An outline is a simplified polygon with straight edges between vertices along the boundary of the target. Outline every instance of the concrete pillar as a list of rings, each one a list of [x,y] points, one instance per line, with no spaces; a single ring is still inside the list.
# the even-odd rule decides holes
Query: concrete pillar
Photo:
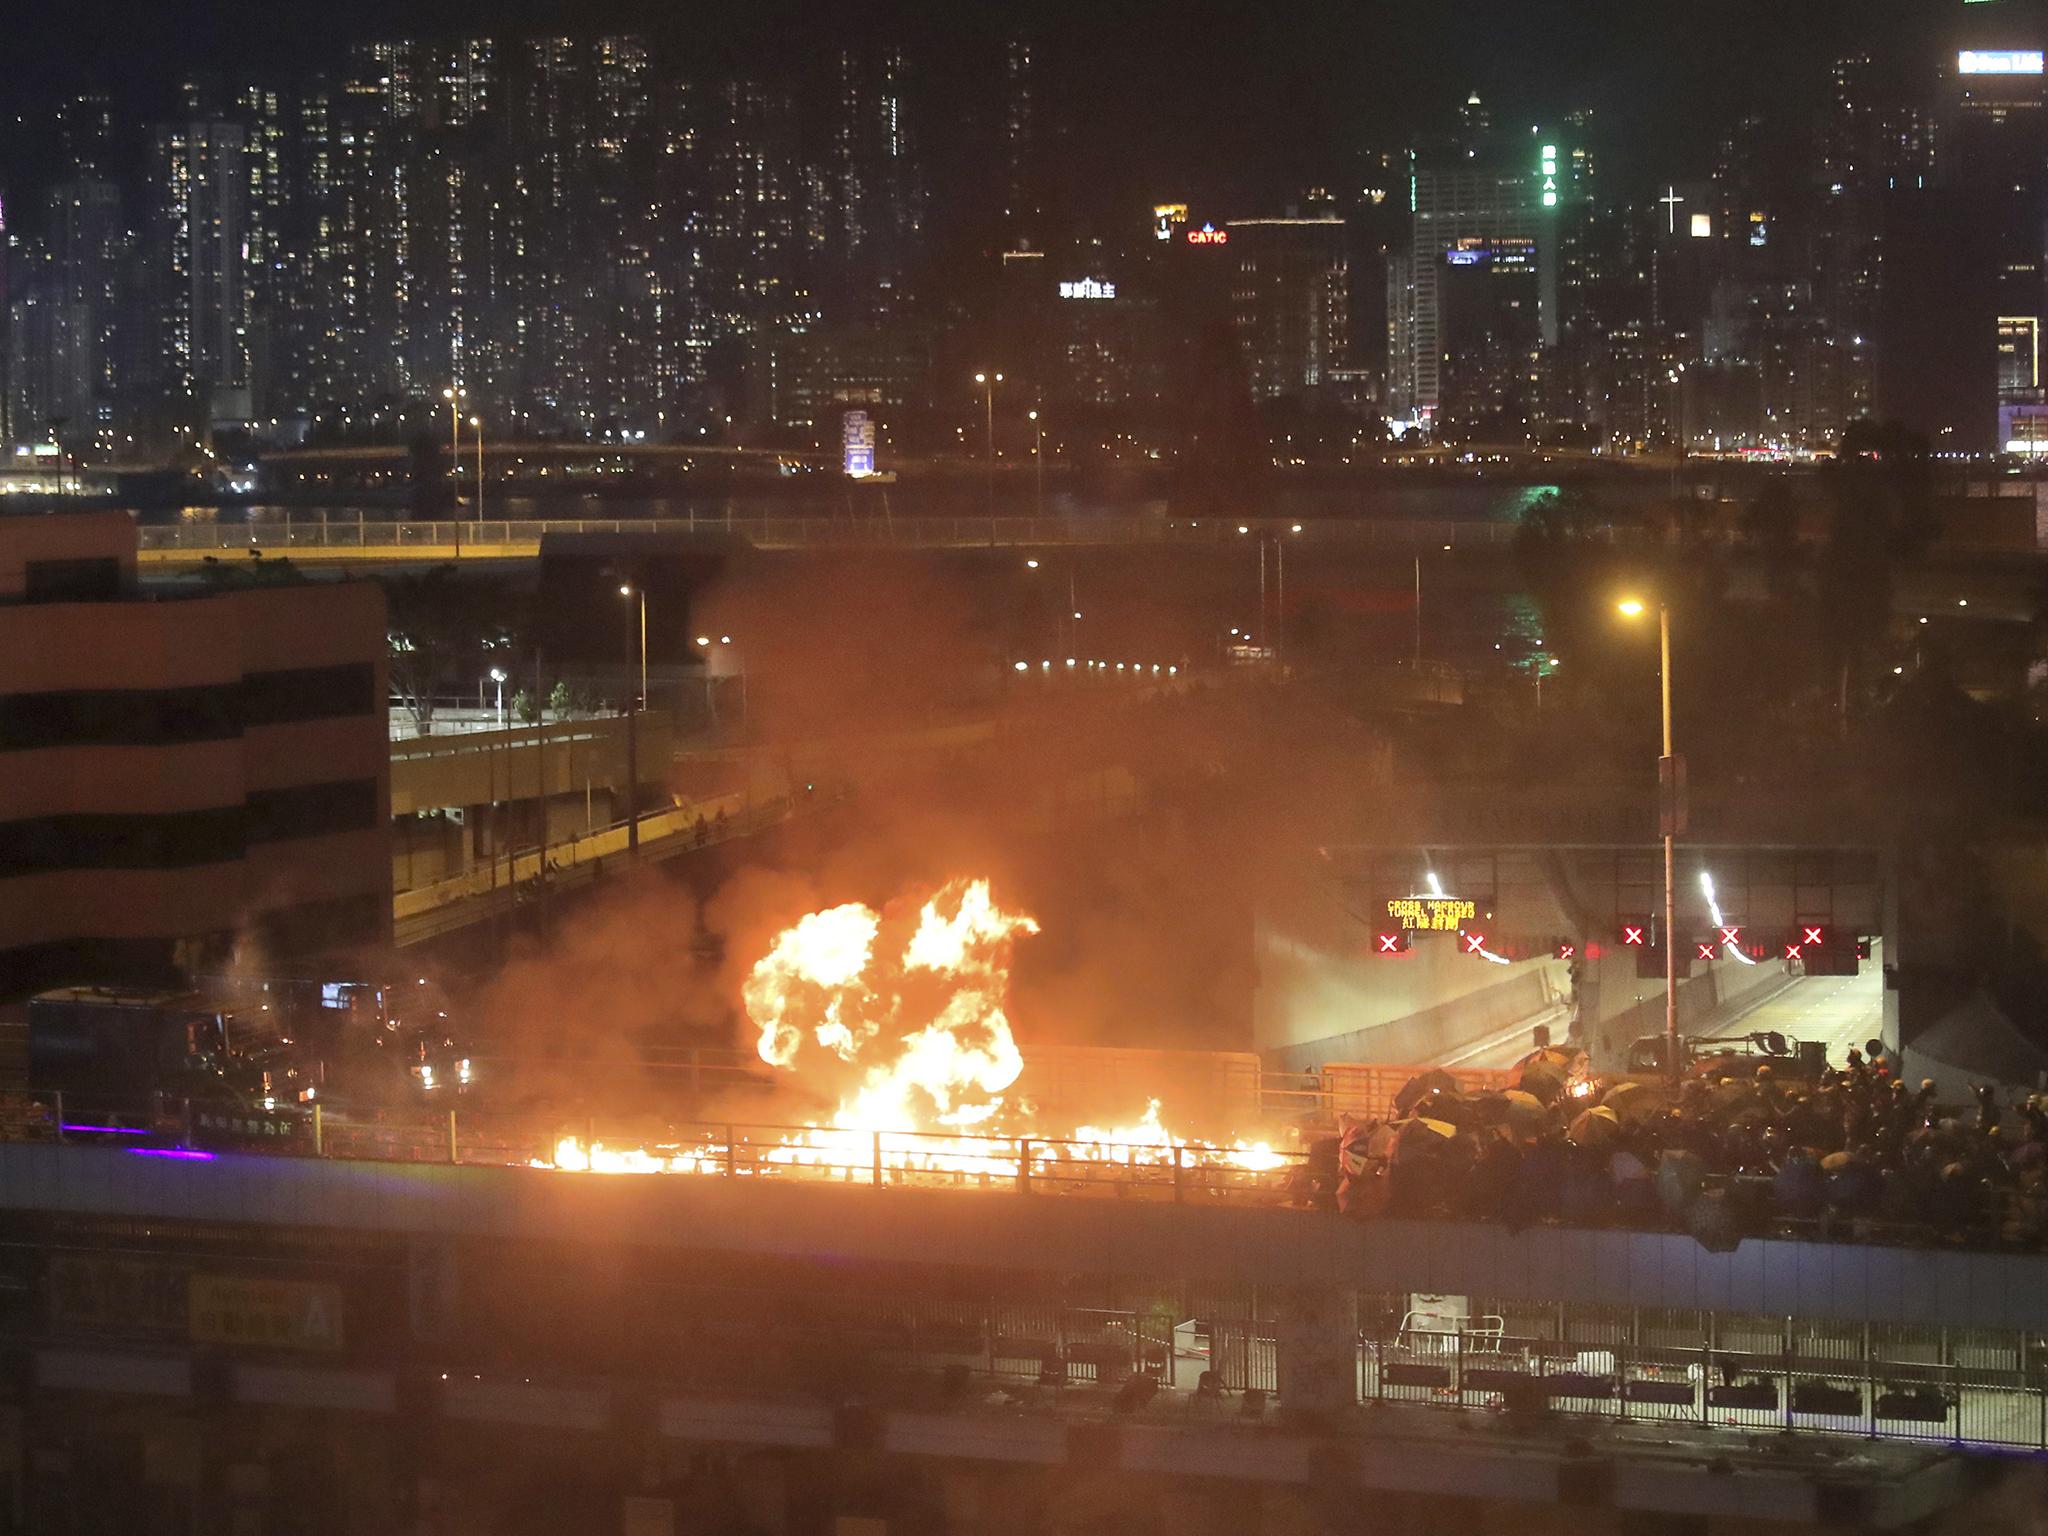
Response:
[[[1290,1287],[1274,1293],[1278,1396],[1284,1410],[1312,1413],[1330,1412],[1357,1402],[1357,1293],[1345,1287]]]

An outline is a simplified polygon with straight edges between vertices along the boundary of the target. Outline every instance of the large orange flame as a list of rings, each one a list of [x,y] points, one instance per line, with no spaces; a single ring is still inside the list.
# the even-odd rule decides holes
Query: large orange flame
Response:
[[[1009,951],[1013,936],[1037,932],[1034,920],[998,908],[986,880],[954,881],[924,903],[907,938],[886,931],[883,916],[857,902],[809,914],[781,933],[741,988],[744,1005],[758,1031],[757,1054],[770,1065],[804,1072],[811,1046],[858,1070],[857,1084],[832,1119],[838,1128],[874,1131],[981,1124],[994,1114],[1024,1066],[1006,1015]]]
[[[1047,1133],[1030,1125],[1021,1105],[1005,1099],[1025,1069],[1006,1013],[1012,940],[1039,931],[1034,919],[999,908],[985,879],[953,881],[921,904],[913,923],[853,902],[810,913],[780,933],[741,986],[761,1060],[815,1085],[837,1083],[844,1089],[829,1122],[778,1134],[770,1143],[708,1136],[696,1145],[618,1149],[565,1136],[556,1146],[552,1166],[576,1171],[758,1174],[791,1169],[858,1183],[936,1174],[969,1181],[1041,1181],[1067,1189],[1101,1183],[1101,1175],[1138,1176],[1180,1194],[1184,1175],[1227,1180],[1280,1172],[1289,1160],[1265,1142],[1196,1143],[1165,1127],[1156,1099],[1134,1125]]]

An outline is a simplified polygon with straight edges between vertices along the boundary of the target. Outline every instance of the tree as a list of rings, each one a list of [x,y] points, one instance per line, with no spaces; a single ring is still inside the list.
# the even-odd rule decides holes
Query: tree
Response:
[[[390,685],[413,718],[421,735],[430,734],[437,694],[454,686],[467,670],[481,665],[488,651],[503,651],[507,660],[518,653],[525,618],[508,594],[496,585],[464,580],[453,565],[439,565],[419,574],[400,575],[386,582]]]
[[[1607,624],[1615,587],[1621,583],[1622,558],[1611,536],[1615,520],[1598,501],[1578,487],[1547,489],[1528,498],[1515,537],[1514,552],[1522,577],[1541,611],[1547,649],[1570,660],[1588,624]]]

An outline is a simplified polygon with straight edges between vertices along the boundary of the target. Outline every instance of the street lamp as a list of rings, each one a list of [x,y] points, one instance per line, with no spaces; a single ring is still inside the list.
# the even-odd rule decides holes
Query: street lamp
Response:
[[[505,708],[503,688],[508,676],[502,669],[492,668],[489,674],[490,678],[496,685],[496,711],[499,717],[499,724],[502,729],[506,723],[504,715]]]
[[[484,502],[484,447],[481,417],[473,414],[469,419],[475,441],[476,466],[474,510],[476,520],[482,521]]]
[[[1668,373],[1669,382],[1674,386],[1674,394],[1677,437],[1673,472],[1672,493],[1675,498],[1679,494],[1688,452],[1688,437],[1683,376],[1687,365],[1682,363]]]
[[[639,845],[637,755],[637,714],[646,704],[647,682],[647,636],[646,595],[643,588],[636,588],[632,583],[622,583],[618,589],[620,597],[638,600],[639,693],[627,711],[628,759],[628,858],[637,860]]]
[[[1042,424],[1039,411],[1034,408],[1027,413],[1034,429],[1034,447],[1033,454],[1036,478],[1035,513],[1042,518],[1044,513],[1044,475],[1042,445]]]
[[[459,487],[459,434],[461,402],[466,392],[460,385],[443,388],[443,398],[448,402],[451,415],[451,462],[450,477],[457,504],[460,504]]]
[[[1664,858],[1664,934],[1666,996],[1665,1001],[1665,1058],[1668,1075],[1676,1080],[1680,1072],[1677,1025],[1675,903],[1675,840],[1681,808],[1681,776],[1673,748],[1669,605],[1661,600],[1657,604],[1659,635],[1662,754],[1658,764],[1659,808]],[[1646,614],[1648,606],[1639,598],[1629,597],[1618,603],[1618,611],[1630,620]]]
[[[974,376],[975,382],[984,388],[986,409],[986,452],[987,500],[989,513],[993,516],[994,476],[993,407],[993,397],[995,386],[1003,381],[1004,375],[999,372],[977,372]]]

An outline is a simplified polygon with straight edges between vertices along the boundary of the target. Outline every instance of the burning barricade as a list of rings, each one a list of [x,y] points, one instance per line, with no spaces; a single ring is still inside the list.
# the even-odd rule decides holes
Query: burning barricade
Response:
[[[620,1147],[572,1136],[559,1139],[547,1167],[609,1173],[694,1173],[737,1177],[792,1173],[852,1183],[1006,1184],[1206,1197],[1283,1183],[1298,1159],[1267,1141],[1202,1141],[1169,1130],[1156,1098],[1129,1125],[1050,1126],[1028,1096],[1025,1062],[1007,1016],[1012,941],[1038,931],[1033,918],[998,907],[987,880],[962,880],[942,888],[909,914],[891,915],[855,902],[814,911],[780,932],[750,971],[740,992],[761,1061],[790,1075],[791,1084],[836,1106],[817,1121],[786,1127],[707,1126],[663,1144]]]

